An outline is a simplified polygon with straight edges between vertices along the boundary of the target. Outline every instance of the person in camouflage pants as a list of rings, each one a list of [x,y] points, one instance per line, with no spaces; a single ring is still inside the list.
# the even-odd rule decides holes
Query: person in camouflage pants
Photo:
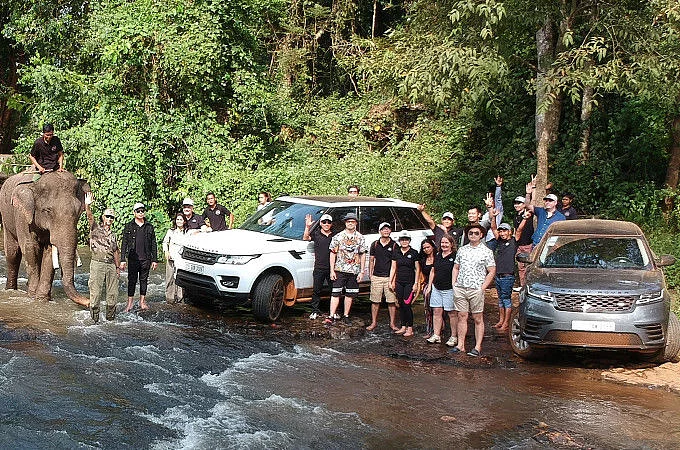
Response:
[[[111,228],[115,218],[115,213],[113,209],[106,209],[101,217],[101,222],[95,222],[90,206],[92,199],[92,194],[87,192],[85,201],[87,216],[90,227],[90,247],[92,254],[90,269],[90,276],[88,285],[90,290],[90,310],[92,319],[97,324],[99,320],[100,304],[104,297],[106,301],[106,320],[114,320],[119,288],[120,262],[120,250],[114,233]]]

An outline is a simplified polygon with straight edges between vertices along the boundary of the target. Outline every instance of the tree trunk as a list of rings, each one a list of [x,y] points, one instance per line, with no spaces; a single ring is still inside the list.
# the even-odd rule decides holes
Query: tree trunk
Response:
[[[665,182],[666,187],[673,189],[677,189],[679,180],[680,170],[680,116],[676,116],[672,121],[671,132],[672,141],[671,142],[670,153]],[[664,213],[670,213],[674,207],[673,197],[667,196],[664,200]]]
[[[592,115],[594,91],[594,88],[590,86],[586,86],[583,92],[581,114],[581,124],[582,128],[578,163],[581,164],[585,163],[589,160],[590,154],[590,142],[591,128],[590,119]],[[588,68],[592,67],[592,60],[585,66]]]
[[[18,117],[18,112],[12,109],[8,106],[6,97],[0,97],[0,153],[7,154],[11,152],[13,138]],[[0,68],[0,74],[5,73],[4,77],[0,79],[0,85],[7,91],[11,93],[16,91],[18,79],[17,69],[18,59],[17,55],[13,53],[11,48],[6,48],[6,54],[7,58],[5,62],[6,67]]]
[[[372,23],[371,36],[373,40],[376,36],[377,17],[378,11],[378,0],[374,0],[373,3],[373,10]]]

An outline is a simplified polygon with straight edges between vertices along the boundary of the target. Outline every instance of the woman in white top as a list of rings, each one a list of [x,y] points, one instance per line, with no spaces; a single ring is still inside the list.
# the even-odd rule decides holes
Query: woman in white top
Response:
[[[163,240],[162,247],[164,252],[166,263],[166,301],[169,303],[174,303],[182,300],[183,296],[183,292],[182,288],[177,286],[175,282],[175,269],[174,258],[176,257],[186,235],[186,220],[182,212],[177,213],[173,222],[172,228],[168,230]]]

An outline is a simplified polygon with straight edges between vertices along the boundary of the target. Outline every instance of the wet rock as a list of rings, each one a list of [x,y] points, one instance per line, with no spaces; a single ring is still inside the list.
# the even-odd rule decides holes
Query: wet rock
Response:
[[[674,363],[668,362],[655,367],[641,368],[615,368],[601,373],[604,379],[627,384],[663,388],[680,393],[680,363]]]
[[[454,422],[457,420],[454,416],[446,415],[445,415],[440,417],[440,420],[443,422],[449,423],[450,422]]]

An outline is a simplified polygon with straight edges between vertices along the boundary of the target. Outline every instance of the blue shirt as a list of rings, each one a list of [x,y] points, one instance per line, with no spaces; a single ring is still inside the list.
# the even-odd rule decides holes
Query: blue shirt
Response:
[[[532,236],[532,240],[534,247],[538,244],[552,222],[567,220],[563,214],[556,210],[553,215],[549,218],[547,217],[547,213],[545,209],[541,207],[534,207],[534,213],[537,219],[536,227],[533,235]]]

